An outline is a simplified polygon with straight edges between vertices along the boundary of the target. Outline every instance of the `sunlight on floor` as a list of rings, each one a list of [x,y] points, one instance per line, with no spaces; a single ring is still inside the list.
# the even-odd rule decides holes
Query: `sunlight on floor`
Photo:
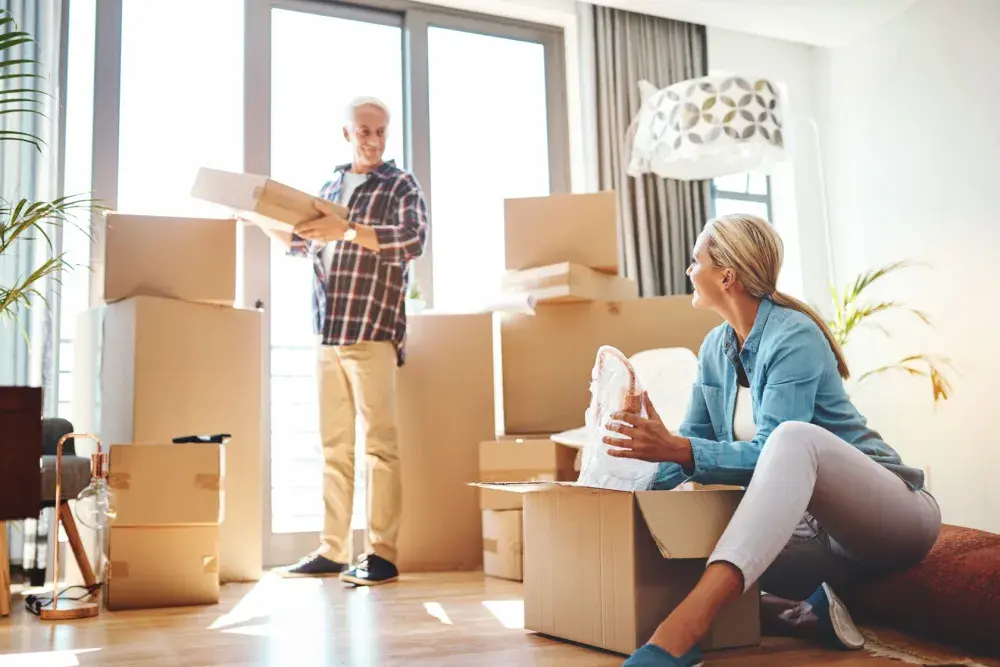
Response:
[[[500,601],[483,601],[482,603],[499,622],[507,629],[523,629],[524,623],[524,605],[523,600],[502,600]]]
[[[448,625],[453,625],[453,623],[441,604],[437,602],[424,602],[423,605],[428,614],[437,619],[443,624]]]
[[[227,613],[221,616],[208,627],[209,630],[219,630],[246,623],[257,619],[268,618],[287,610],[289,600],[295,600],[298,592],[304,600],[317,599],[316,590],[322,587],[322,582],[316,578],[285,579],[276,574],[268,573]]]
[[[80,662],[77,656],[80,654],[98,652],[100,648],[83,649],[0,655],[0,667],[80,667]]]

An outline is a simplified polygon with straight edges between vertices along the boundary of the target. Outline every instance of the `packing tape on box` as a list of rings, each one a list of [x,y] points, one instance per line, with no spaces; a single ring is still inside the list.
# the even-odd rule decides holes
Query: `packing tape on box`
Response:
[[[219,564],[217,556],[203,556],[203,573],[216,574],[219,570]]]
[[[130,486],[131,475],[127,473],[110,473],[108,476],[108,483],[111,488],[117,490],[128,490]]]
[[[206,474],[196,474],[194,478],[194,486],[196,489],[212,491],[219,491],[221,487],[221,475],[212,473]],[[108,481],[110,488],[117,490],[129,490],[131,482],[131,473],[110,473],[108,477]]]
[[[483,548],[484,552],[493,553],[498,553],[498,542],[496,539],[488,538],[483,538]]]
[[[216,474],[197,474],[195,477],[195,487],[199,489],[214,491],[220,491],[221,482],[220,475]]]

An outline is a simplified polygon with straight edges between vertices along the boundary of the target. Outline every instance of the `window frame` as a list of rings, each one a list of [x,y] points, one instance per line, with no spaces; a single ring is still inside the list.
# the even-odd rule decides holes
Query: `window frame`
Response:
[[[550,190],[553,194],[571,192],[571,165],[565,36],[563,27],[402,0],[243,0],[243,170],[268,175],[271,161],[269,141],[271,117],[271,13],[274,8],[391,24],[402,26],[403,98],[403,161],[423,186],[431,213],[431,235],[433,231],[433,185],[431,181],[428,49],[428,29],[434,27],[541,43],[545,54],[545,64]],[[91,189],[95,198],[112,211],[118,206],[121,93],[121,55],[124,0],[99,0],[96,5]],[[270,268],[251,267],[251,260],[269,252],[271,242],[261,234],[246,234],[238,232],[237,306],[252,308],[270,303]],[[274,560],[274,548],[265,541],[271,538],[270,461],[271,356],[270,327],[266,325],[262,342],[262,403],[265,407],[262,426],[262,517],[265,561]],[[424,254],[411,265],[428,307],[433,307],[433,245],[428,241]],[[93,217],[93,231],[98,241],[103,234],[104,216],[99,214]],[[99,245],[91,243],[90,266],[100,269]],[[64,335],[60,326],[55,337],[55,372],[59,370],[58,349]],[[88,306],[95,306],[95,281],[99,275],[90,278]],[[69,39],[63,34],[64,52]],[[83,279],[82,271],[72,279]],[[68,8],[69,0],[59,0]]]

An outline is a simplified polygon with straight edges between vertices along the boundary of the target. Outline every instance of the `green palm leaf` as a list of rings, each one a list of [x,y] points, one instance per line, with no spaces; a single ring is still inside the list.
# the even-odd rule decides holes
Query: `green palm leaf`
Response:
[[[867,289],[886,276],[899,270],[916,265],[906,260],[891,263],[860,274],[840,292],[831,284],[830,290],[833,307],[833,315],[827,325],[840,345],[846,345],[854,331],[863,326],[875,329],[890,338],[890,332],[875,316],[891,311],[902,310],[915,317],[928,326],[932,325],[930,316],[925,312],[894,300],[879,301],[872,303],[864,303],[863,298]],[[859,377],[858,383],[877,375],[892,371],[928,378],[931,384],[934,402],[948,399],[954,391],[942,368],[949,365],[947,361],[938,357],[920,354],[906,357],[897,362],[870,370]]]
[[[29,33],[19,30],[11,13],[5,9],[0,9],[0,80],[24,79],[18,88],[0,89],[0,105],[18,105],[11,112],[42,115],[40,110],[30,107],[42,103],[42,98],[51,95],[40,87],[30,85],[34,81],[39,81],[43,78],[30,70],[38,67],[38,61],[25,55],[36,41]],[[43,139],[33,133],[13,130],[0,131],[0,142],[9,140],[30,144],[40,151],[45,143]]]
[[[20,307],[31,308],[36,299],[47,306],[44,287],[46,279],[60,282],[63,272],[72,268],[63,254],[56,254],[51,232],[61,226],[70,225],[77,227],[90,237],[90,216],[92,212],[106,209],[88,194],[66,196],[50,201],[38,202],[22,199],[13,203],[0,200],[0,257],[19,242],[45,242],[50,257],[25,274],[17,276],[12,285],[0,285],[0,321],[16,318]],[[34,40],[31,35],[18,29],[13,17],[7,9],[0,9],[0,86],[6,81],[17,87],[0,89],[0,114],[22,113],[45,116],[37,105],[41,105],[44,97],[50,95],[40,87],[43,77],[33,71],[38,69],[38,62],[27,55]],[[40,151],[45,143],[42,138],[22,129],[0,130],[0,144],[9,141],[28,143]]]
[[[951,367],[950,361],[945,358],[923,354],[918,354],[905,357],[895,363],[881,366],[866,372],[858,378],[858,384],[876,375],[888,372],[901,372],[913,376],[930,378],[932,390],[932,397],[934,402],[949,399],[953,392],[953,387],[944,372],[944,367]]]

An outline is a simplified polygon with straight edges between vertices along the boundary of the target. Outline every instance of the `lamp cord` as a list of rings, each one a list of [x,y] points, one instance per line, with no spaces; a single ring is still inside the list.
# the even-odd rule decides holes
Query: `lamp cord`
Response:
[[[95,594],[101,589],[102,585],[99,581],[90,586],[75,585],[66,588],[58,594],[58,600],[65,600],[80,601]],[[40,615],[42,608],[52,603],[53,595],[44,596],[40,595],[28,595],[25,599],[25,605],[28,611],[35,615]],[[75,589],[80,589],[85,592],[77,596],[69,596],[66,594]]]

